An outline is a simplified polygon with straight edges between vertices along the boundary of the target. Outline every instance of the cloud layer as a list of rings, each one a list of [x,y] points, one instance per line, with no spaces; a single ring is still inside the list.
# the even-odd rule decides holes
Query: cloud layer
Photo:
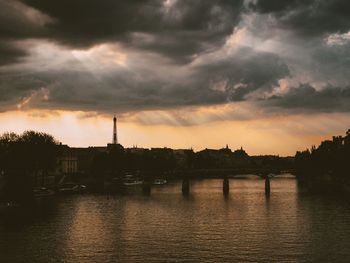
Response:
[[[40,0],[0,0],[0,111],[19,109],[59,109],[124,113],[148,110],[161,110],[197,106],[234,104],[240,102],[247,102],[267,113],[274,110],[287,112],[350,112],[350,81],[348,74],[350,67],[350,5],[348,0],[329,1],[325,0],[264,0],[133,0],[123,1],[101,0],[52,1]]]

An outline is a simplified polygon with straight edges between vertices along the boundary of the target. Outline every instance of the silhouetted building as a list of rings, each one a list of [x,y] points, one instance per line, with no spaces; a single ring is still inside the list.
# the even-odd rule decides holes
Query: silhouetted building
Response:
[[[93,146],[85,148],[81,147],[70,147],[66,145],[59,145],[59,153],[56,164],[57,163],[55,171],[56,174],[68,174],[72,175],[77,174],[90,174],[91,170],[94,160],[97,155],[113,153],[124,153],[124,147],[118,143],[117,130],[117,119],[114,115],[113,122],[113,138],[112,143],[107,144],[107,146]]]
[[[118,151],[122,152],[124,151],[124,147],[120,144],[108,144],[107,147],[107,152],[113,152]]]
[[[127,148],[124,150],[128,153],[137,155],[141,155],[146,154],[144,153],[150,150],[146,148],[140,148],[136,146],[135,146],[131,148]]]
[[[345,146],[350,145],[350,128],[346,133],[346,135],[344,139],[344,145],[347,145]]]
[[[68,154],[58,158],[60,173],[67,174],[74,174],[78,173],[78,159],[77,157],[70,154]]]
[[[98,151],[93,147],[84,148],[80,148],[70,147],[66,145],[60,145],[59,154],[57,158],[57,162],[56,173],[61,174],[84,174],[89,172],[92,160],[94,156]]]
[[[108,151],[108,145],[107,147],[105,146],[90,146],[89,149],[97,153],[107,153]]]
[[[118,143],[117,128],[117,120],[116,115],[114,115],[113,120],[113,139],[111,144],[107,144],[107,150],[108,152],[115,151],[120,151],[118,152],[124,151],[124,147],[120,144]]]
[[[70,175],[78,174],[85,175],[90,173],[92,166],[94,160],[97,155],[106,154],[113,152],[124,152],[124,148],[119,144],[108,144],[108,146],[96,146],[84,148],[82,147],[70,147],[66,145],[60,145],[59,154],[57,159],[55,173],[58,174],[72,174]]]
[[[173,151],[173,155],[176,162],[176,165],[180,168],[190,168],[190,167],[192,164],[194,153],[192,149],[176,149],[174,150]]]
[[[112,144],[118,144],[117,131],[117,120],[116,115],[114,115],[113,122],[113,137]]]
[[[242,146],[241,148],[234,151],[233,154],[235,157],[246,158],[244,157],[249,157],[249,156],[245,151]]]

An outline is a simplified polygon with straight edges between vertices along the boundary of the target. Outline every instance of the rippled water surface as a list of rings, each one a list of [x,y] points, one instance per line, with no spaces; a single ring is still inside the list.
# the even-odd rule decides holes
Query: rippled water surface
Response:
[[[222,195],[222,180],[191,181],[191,194],[187,197],[182,196],[180,182],[152,188],[151,196],[135,194],[107,197],[103,195],[80,195],[59,197],[55,206],[49,213],[36,215],[29,219],[0,223],[0,262],[350,262],[350,206],[346,200],[311,195],[299,192],[295,179],[272,179],[271,184],[271,195],[267,199],[264,193],[264,181],[256,179],[230,179],[231,194],[226,198]]]

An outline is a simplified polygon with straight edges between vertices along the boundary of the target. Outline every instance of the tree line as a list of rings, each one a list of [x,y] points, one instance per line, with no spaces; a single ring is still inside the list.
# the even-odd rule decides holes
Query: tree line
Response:
[[[311,190],[320,191],[331,191],[350,192],[350,175],[349,177],[350,169],[350,128],[344,136],[334,136],[332,140],[325,140],[317,147],[313,146],[309,149],[296,153],[295,158],[295,167],[297,176],[300,182],[308,186]]]

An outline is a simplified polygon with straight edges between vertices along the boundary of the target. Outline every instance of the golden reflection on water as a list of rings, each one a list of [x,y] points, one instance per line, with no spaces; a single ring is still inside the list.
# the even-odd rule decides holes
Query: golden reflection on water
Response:
[[[240,249],[241,259],[245,260],[250,255],[257,255],[275,249],[287,239],[291,242],[296,242],[298,237],[292,233],[297,229],[296,212],[297,195],[285,196],[288,200],[280,200],[277,193],[282,193],[286,190],[279,180],[272,180],[271,186],[274,191],[268,199],[264,193],[264,180],[230,180],[230,187],[231,193],[226,200],[222,192],[222,180],[204,180],[191,182],[191,194],[187,199],[180,194],[180,184],[175,184],[164,187],[154,188],[150,197],[145,197],[137,194],[121,197],[98,197],[99,202],[79,202],[73,211],[72,220],[66,245],[68,251],[69,260],[75,259],[80,260],[100,254],[107,255],[111,253],[110,257],[125,258],[131,255],[136,260],[142,260],[141,256],[136,254],[135,247],[147,251],[148,257],[155,259],[166,248],[168,256],[162,259],[169,260],[175,256],[178,250],[190,251],[196,247],[196,255],[201,258],[213,253],[220,257],[226,255],[225,246],[231,246],[233,250]],[[292,182],[288,191],[292,193],[296,193],[296,186]],[[195,259],[194,253],[189,254]],[[218,243],[224,245],[218,247]]]
[[[292,179],[272,179],[270,198],[264,194],[264,180],[230,179],[230,195],[226,199],[222,191],[222,180],[199,180],[191,182],[191,193],[187,198],[181,195],[181,182],[170,183],[166,186],[154,187],[150,196],[143,196],[140,192],[122,196],[84,195],[60,197],[58,209],[53,216],[36,222],[21,229],[10,229],[0,228],[0,235],[5,238],[7,242],[0,242],[0,249],[6,248],[6,253],[1,253],[0,262],[6,262],[15,255],[22,255],[32,262],[50,262],[51,256],[54,262],[319,262],[325,258],[331,262],[340,262],[345,258],[350,258],[350,210],[347,204],[331,198],[317,197],[298,192],[296,181]],[[13,244],[21,244],[20,248]]]

